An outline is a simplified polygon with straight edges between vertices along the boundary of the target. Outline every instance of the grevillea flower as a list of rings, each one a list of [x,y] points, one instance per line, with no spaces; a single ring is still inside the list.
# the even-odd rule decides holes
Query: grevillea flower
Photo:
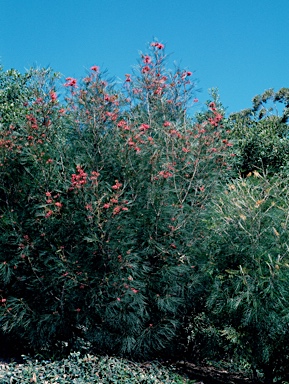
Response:
[[[120,206],[116,206],[113,210],[113,215],[114,215],[118,214],[121,210],[121,207]]]
[[[122,185],[121,182],[120,184],[118,180],[115,180],[115,186],[114,184],[111,188],[114,190],[118,190]]]
[[[96,180],[100,175],[100,173],[95,171],[92,171],[91,174],[90,179],[92,180]]]
[[[67,77],[66,79],[66,83],[63,85],[66,87],[70,87],[68,86],[75,87],[76,89],[77,85],[77,81],[76,79],[71,77]]]
[[[54,211],[50,210],[46,213],[45,218],[51,217],[50,216],[54,213],[52,212]]]
[[[56,92],[52,91],[50,93],[50,97],[52,102],[56,102],[57,98],[57,96]]]
[[[164,49],[164,45],[158,42],[152,42],[151,45],[153,47],[155,47],[161,50],[162,49]]]
[[[89,69],[96,72],[99,72],[99,66],[93,65],[95,66],[93,66]]]
[[[209,104],[209,108],[213,111],[216,111],[216,106],[214,102],[212,102]]]
[[[168,121],[165,121],[163,124],[164,127],[167,127],[171,125],[172,124]]]
[[[120,128],[124,129],[125,130],[130,130],[129,126],[128,126],[126,121],[124,120],[122,120],[118,122],[117,127]]]
[[[171,172],[167,171],[161,171],[157,174],[160,176],[161,176],[166,179],[173,176],[173,174]]]
[[[150,64],[152,61],[151,57],[147,55],[146,54],[143,58],[143,62],[146,64]]]
[[[71,179],[72,189],[76,188],[80,188],[85,184],[87,183],[87,173],[82,170],[81,166],[77,165],[76,170],[77,168],[77,174],[72,174]]]
[[[154,94],[159,95],[161,94],[163,89],[160,87],[158,87],[154,92]]]
[[[131,75],[129,74],[125,74],[126,80],[124,81],[129,82],[133,81],[131,79]]]
[[[140,131],[145,131],[149,129],[150,127],[150,125],[146,124],[141,124],[139,128]]]
[[[146,73],[150,71],[150,68],[148,66],[144,66],[146,67],[143,67],[141,72],[144,73]]]

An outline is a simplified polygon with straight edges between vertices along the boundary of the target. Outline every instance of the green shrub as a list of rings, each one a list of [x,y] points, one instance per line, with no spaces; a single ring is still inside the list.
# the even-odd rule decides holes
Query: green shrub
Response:
[[[195,122],[188,117],[187,110],[194,95],[194,84],[191,79],[192,72],[177,69],[173,72],[166,70],[163,44],[153,42],[150,55],[142,55],[138,73],[126,76],[123,91],[117,91],[94,65],[80,84],[73,78],[66,78],[68,94],[63,106],[58,99],[54,77],[48,70],[31,72],[27,99],[20,107],[25,109],[10,122],[6,114],[1,126],[0,209],[0,276],[3,287],[1,294],[1,329],[36,351],[56,349],[68,342],[68,349],[89,345],[103,351],[138,356],[146,356],[160,351],[170,353],[180,350],[185,339],[184,328],[186,317],[200,310],[199,305],[204,290],[203,275],[197,270],[204,260],[198,246],[205,233],[200,218],[217,186],[217,182],[228,169],[227,157],[230,146],[222,121],[223,117],[215,103],[211,102],[207,112]]]
[[[208,315],[221,336],[226,340],[229,355],[244,358],[250,363],[254,371],[259,370],[263,372],[267,381],[271,383],[274,377],[281,377],[288,368],[289,343],[288,302],[289,298],[288,209],[288,179],[280,177],[269,178],[261,176],[257,171],[245,179],[237,180],[227,185],[226,189],[215,198],[214,209],[209,220],[211,231],[211,235],[207,242],[208,256],[207,274],[211,275],[213,284],[207,299]]]
[[[1,384],[22,383],[55,383],[67,384],[75,383],[79,384],[92,383],[100,383],[104,384],[113,383],[131,384],[135,383],[152,384],[164,383],[165,384],[193,384],[195,380],[190,380],[178,374],[173,367],[169,369],[155,362],[145,364],[135,363],[127,360],[104,356],[100,357],[91,355],[86,355],[82,357],[79,353],[71,353],[67,358],[59,361],[53,361],[33,360],[25,357],[25,364],[13,363],[2,365],[0,371]]]
[[[235,155],[234,160],[235,169],[244,176],[255,170],[261,173],[266,173],[272,176],[281,171],[287,166],[288,162],[289,149],[288,142],[288,111],[289,92],[288,88],[282,88],[275,93],[272,89],[265,91],[262,95],[258,95],[253,98],[253,104],[252,108],[237,113],[231,114],[228,120],[228,124],[231,130],[231,139],[234,143],[234,151]],[[282,103],[284,108],[282,113],[279,117],[278,110],[280,107],[277,103]]]

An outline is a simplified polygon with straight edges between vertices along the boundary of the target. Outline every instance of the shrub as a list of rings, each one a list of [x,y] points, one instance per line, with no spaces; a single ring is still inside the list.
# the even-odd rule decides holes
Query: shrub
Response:
[[[183,376],[179,375],[173,367],[167,368],[155,362],[144,365],[126,360],[105,356],[98,356],[88,355],[82,356],[78,353],[71,353],[68,357],[62,360],[58,361],[33,360],[25,357],[25,364],[13,363],[2,365],[0,373],[1,382],[2,384],[18,382],[24,383],[35,383],[39,382],[68,384],[73,383],[83,384],[88,383],[125,383],[130,384],[137,383],[156,384],[160,383],[171,384],[193,384],[195,380],[190,380]]]
[[[213,286],[207,299],[208,315],[222,337],[226,340],[229,354],[245,358],[250,363],[254,372],[262,371],[267,381],[271,383],[274,377],[282,377],[288,366],[288,333],[289,329],[288,316],[289,283],[288,226],[288,201],[287,178],[277,177],[269,179],[256,172],[245,179],[237,180],[227,185],[226,189],[215,198],[214,209],[210,214],[211,235],[207,244],[208,260],[207,271],[212,277]]]
[[[231,139],[234,143],[234,152],[236,156],[234,159],[235,168],[242,176],[246,176],[250,172],[256,170],[259,172],[271,175],[278,173],[287,167],[289,150],[288,141],[288,101],[289,99],[288,88],[283,88],[276,92],[271,89],[266,91],[261,95],[258,95],[253,98],[253,105],[251,109],[246,110],[236,113],[230,115],[228,122],[231,129]],[[282,103],[284,107],[282,114],[278,115],[279,108],[278,103]]]
[[[3,331],[14,335],[35,350],[51,349],[68,343],[68,348],[83,345],[85,339],[99,350],[138,356],[177,350],[186,317],[197,310],[204,287],[198,268],[204,261],[197,245],[205,234],[199,218],[205,209],[220,177],[228,171],[227,155],[230,144],[222,124],[223,117],[214,102],[210,103],[207,113],[195,123],[186,113],[194,88],[190,71],[168,71],[165,67],[164,47],[161,43],[152,42],[150,55],[142,55],[138,74],[126,75],[123,91],[116,90],[95,65],[80,84],[73,78],[66,78],[68,93],[64,106],[59,102],[54,77],[48,70],[31,72],[28,89],[29,97],[20,106],[24,111],[10,122],[8,117],[2,118],[1,164],[0,237],[1,279],[3,286],[1,293],[1,324]]]

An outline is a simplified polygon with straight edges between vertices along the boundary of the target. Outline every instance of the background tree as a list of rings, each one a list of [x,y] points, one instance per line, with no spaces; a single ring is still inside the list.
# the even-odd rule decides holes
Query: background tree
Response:
[[[255,170],[272,175],[281,171],[287,165],[289,152],[288,141],[288,130],[289,102],[289,92],[288,88],[282,88],[276,92],[271,89],[265,91],[262,95],[258,95],[253,98],[253,104],[252,108],[236,113],[230,115],[228,122],[231,129],[231,139],[234,143],[235,159],[235,169],[244,176]],[[279,117],[280,105],[284,105]]]

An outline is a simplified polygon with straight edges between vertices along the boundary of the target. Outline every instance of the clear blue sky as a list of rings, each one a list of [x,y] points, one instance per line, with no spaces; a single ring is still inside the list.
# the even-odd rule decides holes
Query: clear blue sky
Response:
[[[6,69],[15,68],[21,71],[32,66],[50,66],[65,76],[80,77],[86,74],[85,69],[97,64],[103,69],[107,69],[110,75],[122,79],[137,62],[139,50],[145,52],[149,42],[155,37],[166,46],[166,53],[172,53],[171,58],[187,69],[193,71],[202,89],[199,99],[203,103],[208,97],[208,88],[218,87],[221,99],[228,112],[237,111],[251,106],[251,98],[269,88],[289,87],[289,0],[106,0],[0,0],[0,64]]]

